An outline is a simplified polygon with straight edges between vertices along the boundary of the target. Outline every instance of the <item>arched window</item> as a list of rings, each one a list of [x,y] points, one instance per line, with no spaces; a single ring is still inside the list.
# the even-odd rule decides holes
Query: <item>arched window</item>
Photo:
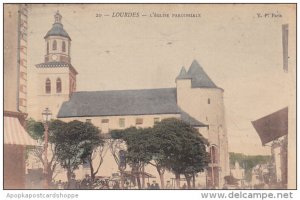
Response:
[[[61,80],[60,78],[57,78],[56,83],[56,93],[61,93],[62,89],[62,85]]]
[[[66,45],[64,40],[62,43],[62,52],[65,52],[66,50]]]
[[[52,50],[57,50],[57,44],[56,40],[54,40],[52,46]]]
[[[49,54],[49,42],[47,42],[47,54]]]
[[[45,90],[47,94],[50,94],[51,92],[51,82],[49,78],[47,78],[46,81],[45,86]]]

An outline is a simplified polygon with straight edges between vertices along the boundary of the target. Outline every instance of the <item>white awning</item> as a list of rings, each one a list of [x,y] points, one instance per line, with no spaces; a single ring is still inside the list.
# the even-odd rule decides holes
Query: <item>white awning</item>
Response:
[[[21,125],[19,119],[14,117],[10,117],[4,116],[4,144],[23,145],[34,146],[38,146],[40,145],[36,142],[38,141],[33,140]]]

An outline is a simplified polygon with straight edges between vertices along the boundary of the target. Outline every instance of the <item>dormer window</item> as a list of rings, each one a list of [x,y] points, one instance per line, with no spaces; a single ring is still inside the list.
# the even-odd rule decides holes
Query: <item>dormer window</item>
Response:
[[[54,40],[52,46],[52,50],[57,50],[57,42],[58,41]]]

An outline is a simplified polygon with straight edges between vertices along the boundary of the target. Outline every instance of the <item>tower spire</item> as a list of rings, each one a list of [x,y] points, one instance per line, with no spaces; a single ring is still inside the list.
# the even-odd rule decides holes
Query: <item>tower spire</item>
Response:
[[[56,23],[61,23],[62,16],[61,15],[59,12],[59,11],[58,9],[55,15],[54,14],[55,22]]]

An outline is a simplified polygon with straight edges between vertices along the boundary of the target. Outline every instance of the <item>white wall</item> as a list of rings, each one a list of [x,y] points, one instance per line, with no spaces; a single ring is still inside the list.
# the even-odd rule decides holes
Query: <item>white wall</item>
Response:
[[[139,115],[119,116],[106,116],[86,117],[80,117],[64,118],[60,118],[60,120],[62,120],[66,122],[69,122],[73,120],[76,120],[84,122],[88,119],[90,119],[93,124],[98,127],[102,132],[103,133],[108,133],[109,128],[110,129],[122,129],[131,127],[135,126],[136,127],[143,127],[141,128],[152,127],[154,124],[154,118],[159,118],[160,120],[168,118],[172,118],[173,117],[178,118],[181,116],[178,114],[164,114],[160,115]],[[119,124],[119,119],[124,117],[125,121],[125,127],[120,127]],[[138,118],[142,118],[143,120],[143,124],[137,125],[136,124],[136,119]],[[104,119],[108,119],[110,123],[102,123],[103,118]]]
[[[224,180],[223,177],[229,174],[229,161],[228,146],[226,125],[225,118],[225,111],[223,99],[223,90],[220,88],[191,88],[191,79],[186,79],[182,80],[176,80],[177,88],[177,102],[179,107],[196,119],[205,124],[209,125],[208,135],[208,139],[210,143],[216,145],[219,150],[219,161],[221,169],[220,170],[220,183],[219,188],[223,185]]]

